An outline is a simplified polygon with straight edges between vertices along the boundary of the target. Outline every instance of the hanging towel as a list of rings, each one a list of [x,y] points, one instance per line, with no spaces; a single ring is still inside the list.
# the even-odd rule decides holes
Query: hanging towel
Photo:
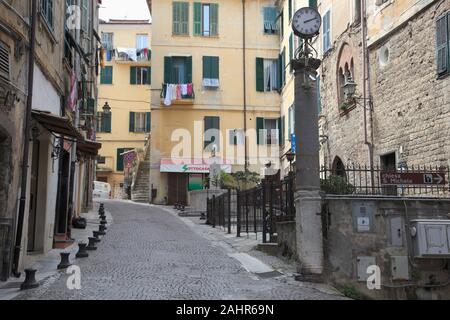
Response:
[[[179,85],[176,85],[176,90],[177,98],[178,100],[182,99],[181,92],[181,85],[177,84]]]
[[[166,106],[170,106],[172,102],[172,93],[170,89],[170,84],[166,84],[166,89],[164,103]]]
[[[188,95],[191,96],[192,96],[193,92],[193,87],[192,83],[188,83],[190,84],[187,84]]]
[[[176,90],[176,85],[174,84],[169,85],[171,86],[171,90],[172,100],[176,100],[177,99]]]
[[[184,96],[188,95],[188,85],[186,84],[182,84],[181,87],[181,94]]]

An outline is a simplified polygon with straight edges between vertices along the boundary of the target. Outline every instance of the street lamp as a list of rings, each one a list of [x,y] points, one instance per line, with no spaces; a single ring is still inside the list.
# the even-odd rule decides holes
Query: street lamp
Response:
[[[108,103],[109,102],[105,102],[104,107],[103,105],[103,109],[102,107],[104,113],[111,113],[111,108]]]
[[[294,161],[295,157],[295,153],[294,153],[290,150],[285,154],[286,156],[286,158],[289,163],[289,174],[290,176],[293,172],[292,163]]]

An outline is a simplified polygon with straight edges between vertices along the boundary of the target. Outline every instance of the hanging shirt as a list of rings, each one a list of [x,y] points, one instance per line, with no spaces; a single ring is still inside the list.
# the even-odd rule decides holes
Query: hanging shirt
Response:
[[[182,84],[181,87],[181,94],[184,96],[188,95],[188,85],[186,84]]]
[[[164,103],[166,106],[170,106],[172,102],[172,93],[170,89],[170,84],[166,84],[166,89]]]

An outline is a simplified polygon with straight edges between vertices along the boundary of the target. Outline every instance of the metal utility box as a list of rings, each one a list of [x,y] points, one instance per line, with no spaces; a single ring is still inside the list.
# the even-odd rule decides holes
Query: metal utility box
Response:
[[[358,256],[356,261],[357,265],[357,277],[358,281],[363,282],[367,281],[369,275],[367,272],[368,267],[373,266],[371,265],[376,265],[376,258],[372,256]]]
[[[408,257],[406,256],[391,256],[391,271],[392,279],[395,280],[408,280],[410,279],[409,274],[409,266]]]
[[[411,221],[411,234],[415,258],[450,258],[450,220],[417,219]]]
[[[375,228],[374,213],[376,209],[375,203],[371,202],[354,202],[352,205],[352,209],[353,227],[355,232],[361,233],[365,233],[374,232]]]

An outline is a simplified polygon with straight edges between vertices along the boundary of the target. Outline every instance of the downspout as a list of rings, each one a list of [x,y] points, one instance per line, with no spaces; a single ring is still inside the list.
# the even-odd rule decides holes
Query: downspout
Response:
[[[370,80],[370,72],[368,52],[367,43],[367,13],[366,2],[365,0],[361,0],[361,17],[362,39],[362,48],[363,68],[362,72],[363,82],[363,96],[364,118],[364,143],[368,146],[369,164],[370,168],[373,168],[374,164],[373,147],[372,140],[373,142],[372,119],[372,106]],[[369,142],[368,136],[367,113],[367,104],[369,108],[369,118],[371,134],[371,138]],[[374,182],[372,178],[372,185]]]
[[[17,226],[13,262],[13,268],[12,272],[15,277],[20,277],[19,266],[23,229],[26,202],[28,170],[30,139],[31,113],[32,109],[33,95],[34,69],[35,59],[36,31],[37,9],[37,0],[32,0],[31,5],[31,16],[30,41],[28,71],[28,92],[26,110],[24,121],[24,141],[22,165],[21,188]]]
[[[245,32],[246,26],[246,19],[245,0],[242,0],[243,24],[243,80],[243,100],[244,122],[244,141],[245,147],[244,145],[245,153],[245,171],[249,170],[248,169],[248,148],[247,125],[247,110],[246,87],[246,36]]]

